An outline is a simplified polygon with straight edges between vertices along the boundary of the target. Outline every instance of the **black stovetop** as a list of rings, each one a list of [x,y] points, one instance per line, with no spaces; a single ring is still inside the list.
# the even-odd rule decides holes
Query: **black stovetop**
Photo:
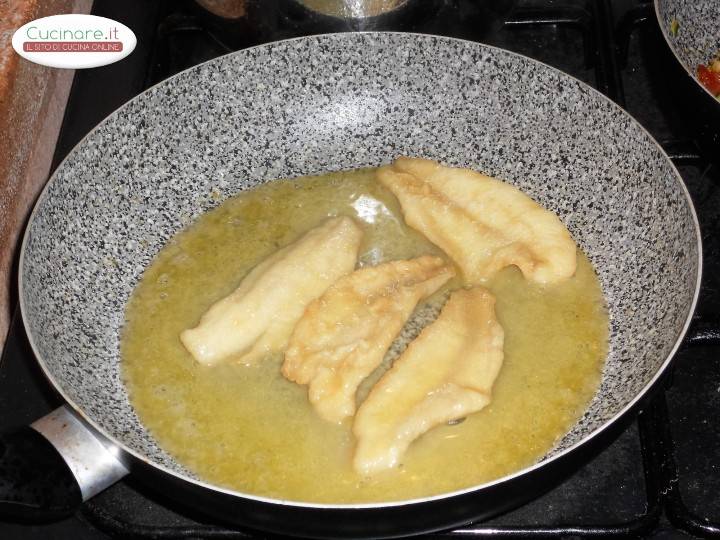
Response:
[[[638,0],[518,0],[511,11],[504,4],[467,0],[426,0],[422,8],[400,21],[380,21],[389,29],[440,34],[485,42],[525,54],[561,69],[598,88],[628,110],[660,141],[679,169],[695,202],[703,232],[705,264],[704,283],[695,323],[662,386],[609,445],[595,453],[584,467],[540,498],[492,520],[439,536],[522,537],[640,536],[658,538],[720,536],[720,434],[715,422],[720,403],[720,364],[716,354],[720,341],[720,239],[715,236],[720,218],[720,168],[697,148],[690,118],[668,89],[665,50],[649,3]],[[55,165],[100,120],[134,95],[180,70],[238,48],[338,27],[328,27],[291,7],[291,0],[266,0],[251,24],[233,24],[206,14],[189,0],[156,2],[96,0],[94,13],[124,22],[138,35],[138,49],[121,63],[76,73],[55,158]],[[139,480],[130,476],[85,504],[76,516],[59,523],[32,526],[0,523],[0,538],[260,538],[268,535],[223,529],[176,508],[172,502],[143,487]],[[0,365],[0,429],[28,423],[60,404],[35,365],[17,312]]]

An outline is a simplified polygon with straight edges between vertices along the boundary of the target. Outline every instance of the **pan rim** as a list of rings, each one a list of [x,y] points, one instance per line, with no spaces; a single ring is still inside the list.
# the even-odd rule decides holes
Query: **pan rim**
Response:
[[[654,0],[654,11],[657,22],[664,40],[678,63],[693,81],[708,95],[715,101],[719,101],[717,97],[711,93],[709,89],[704,86],[698,79],[697,75],[691,71],[684,61],[682,61],[678,54],[677,50],[673,41],[668,34],[665,23],[660,14],[660,0]]]
[[[654,137],[627,111],[601,92],[581,80],[550,65],[516,52],[480,42],[431,34],[413,32],[366,31],[362,32],[340,32],[310,35],[270,42],[232,52],[190,67],[151,86],[110,113],[86,134],[68,153],[55,169],[37,198],[25,228],[19,256],[18,277],[19,305],[23,324],[32,352],[44,375],[69,407],[97,433],[122,452],[174,478],[220,494],[262,503],[305,509],[334,510],[368,510],[410,506],[449,499],[496,486],[540,469],[574,452],[597,437],[633,409],[663,375],[681,344],[691,323],[699,297],[703,264],[702,240],[699,222],[693,202],[686,185],[675,165]],[[315,503],[260,496],[226,488],[188,476],[150,459],[115,438],[84,412],[82,408],[71,399],[51,374],[36,345],[26,315],[23,286],[24,262],[30,227],[41,204],[57,177],[57,173],[81,145],[109,120],[126,107],[157,87],[201,66],[247,51],[283,43],[329,37],[351,36],[356,35],[389,35],[397,37],[417,36],[451,42],[460,42],[511,55],[542,67],[574,81],[608,103],[640,128],[668,162],[689,207],[694,227],[698,253],[695,288],[686,319],[671,349],[663,362],[649,381],[623,408],[593,431],[568,447],[530,466],[491,481],[461,489],[425,497],[403,500],[363,503]]]

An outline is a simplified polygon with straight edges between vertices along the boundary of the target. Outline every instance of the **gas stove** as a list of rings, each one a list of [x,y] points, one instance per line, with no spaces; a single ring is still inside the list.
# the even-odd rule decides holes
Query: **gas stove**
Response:
[[[380,18],[373,27],[338,27],[294,7],[292,0],[263,2],[251,21],[233,22],[210,14],[190,0],[154,2],[135,0],[121,2],[96,1],[93,13],[127,24],[138,36],[138,47],[130,57],[116,64],[76,73],[55,155],[55,166],[92,127],[133,96],[179,71],[240,48],[306,34],[349,29],[395,30],[437,34],[479,41],[521,53],[558,68],[597,88],[630,112],[662,145],[683,176],[695,203],[703,233],[705,276],[696,319],[663,384],[644,402],[639,414],[627,421],[620,434],[569,478],[528,504],[493,519],[435,535],[441,537],[535,537],[636,536],[656,538],[720,536],[720,434],[715,421],[720,399],[720,363],[716,357],[720,340],[720,240],[714,233],[720,224],[720,166],[700,148],[687,113],[668,89],[664,48],[651,3],[634,0],[520,0],[503,4],[465,0],[431,0],[402,19]],[[0,524],[1,538],[261,538],[268,535],[249,530],[231,530],[217,525],[149,489],[130,476],[84,504],[76,515],[59,523],[36,525]],[[30,422],[61,404],[36,367],[19,316],[16,312],[0,365],[0,430]]]

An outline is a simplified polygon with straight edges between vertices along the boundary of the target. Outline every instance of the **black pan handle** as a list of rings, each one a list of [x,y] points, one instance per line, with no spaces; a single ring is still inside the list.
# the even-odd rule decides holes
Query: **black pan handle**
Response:
[[[0,434],[0,519],[16,521],[35,522],[58,520],[73,514],[83,501],[80,488],[71,470],[60,454],[46,438],[31,427],[26,426],[8,434]]]
[[[0,434],[0,521],[43,522],[58,520],[72,515],[83,502],[117,481],[129,472],[120,459],[120,452],[67,407],[63,406],[28,426],[6,434]]]

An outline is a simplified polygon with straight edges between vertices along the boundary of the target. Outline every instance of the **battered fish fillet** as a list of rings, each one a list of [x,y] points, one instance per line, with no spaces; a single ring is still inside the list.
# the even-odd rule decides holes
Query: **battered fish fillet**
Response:
[[[182,343],[199,363],[212,366],[232,356],[240,363],[250,365],[269,353],[284,350],[295,325],[309,303],[322,295],[331,284],[354,269],[363,232],[349,216],[330,219],[306,233],[293,243],[281,249],[256,266],[243,280],[235,291],[212,306],[201,318],[197,327],[183,331],[180,336]]]
[[[377,180],[391,190],[400,201],[406,223],[420,232],[449,255],[461,269],[465,283],[471,285],[483,283],[501,269],[510,265],[518,266],[526,278],[537,283],[556,283],[574,275],[576,268],[576,245],[567,229],[555,214],[547,210],[513,186],[471,170],[446,167],[430,160],[400,157],[392,165],[381,167],[377,173]]]
[[[310,304],[292,334],[282,369],[283,375],[296,383],[309,385],[308,398],[322,418],[338,423],[355,413],[355,394],[359,385],[381,362],[385,354],[419,301],[435,292],[454,275],[454,271],[443,259],[433,256],[423,256],[415,259],[395,261],[356,271],[340,279],[319,298]]]
[[[358,410],[353,427],[357,442],[353,463],[355,470],[362,475],[370,475],[396,466],[412,441],[435,426],[466,416],[485,407],[491,401],[491,390],[503,362],[504,333],[494,314],[495,297],[483,288],[477,287],[469,290],[459,290],[453,293],[436,320],[424,329],[373,388]]]

